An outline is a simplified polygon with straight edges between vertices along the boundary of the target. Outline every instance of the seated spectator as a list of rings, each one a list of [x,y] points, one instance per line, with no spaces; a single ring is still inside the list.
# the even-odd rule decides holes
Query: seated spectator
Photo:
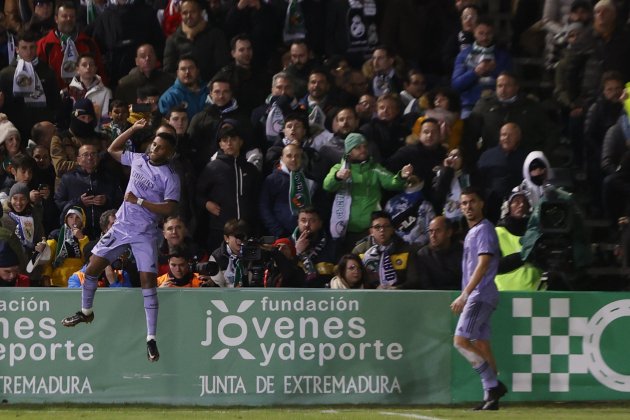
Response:
[[[410,244],[425,245],[428,241],[428,235],[427,231],[430,220],[436,216],[432,205],[430,201],[426,200],[422,192],[424,184],[417,176],[413,175],[408,178],[404,192],[399,194],[388,200],[385,206],[385,210],[391,218],[397,236],[401,238],[405,243]]]
[[[507,202],[506,214],[499,222],[495,229],[497,233],[501,255],[499,263],[498,273],[495,278],[495,282],[499,291],[527,291],[538,290],[540,283],[541,271],[530,263],[523,263],[520,252],[522,248],[520,241],[526,231],[529,219],[530,207],[526,192],[517,190],[510,197]]]
[[[342,256],[335,269],[336,274],[330,282],[330,289],[363,289],[368,280],[368,274],[360,257],[353,254],[347,254]]]
[[[545,190],[544,186],[550,182],[553,178],[553,171],[545,155],[540,151],[532,151],[526,158],[522,168],[523,180],[517,189],[525,191],[532,208],[538,204],[544,195]],[[560,191],[561,189],[556,189]]]
[[[85,221],[85,215],[83,211],[80,207],[70,207],[64,214],[64,221],[61,227],[57,230],[51,233],[47,241],[38,243],[35,250],[42,253],[47,245],[51,250],[51,259],[44,267],[43,276],[49,277],[50,286],[61,287],[67,287],[68,279],[72,274],[80,269],[84,263],[84,256],[83,249],[91,239],[82,232]]]
[[[83,228],[88,236],[94,238],[100,236],[99,218],[105,210],[116,208],[122,203],[123,194],[116,175],[105,171],[99,168],[100,158],[97,145],[86,143],[78,149],[77,167],[62,176],[55,194],[55,201],[59,209],[63,213],[70,207],[81,207],[86,217]]]
[[[409,256],[409,245],[402,241],[395,233],[391,217],[384,211],[375,211],[371,215],[370,235],[357,243],[352,253],[361,257],[368,275],[367,288],[374,288],[385,289],[394,288],[406,282]]]
[[[291,237],[292,242],[295,246],[297,262],[304,274],[305,286],[315,288],[325,287],[329,282],[333,274],[334,262],[336,258],[336,245],[331,239],[327,229],[324,229],[324,225],[319,212],[313,207],[303,207],[298,212],[298,225]]]
[[[191,266],[193,262],[193,259],[187,249],[177,247],[172,249],[168,259],[168,272],[157,278],[158,287],[163,288],[167,287],[186,288],[192,288],[203,287],[206,280],[201,278],[199,273],[193,272]]]
[[[30,287],[31,283],[29,277],[20,273],[20,265],[18,256],[6,240],[0,240],[0,287]]]
[[[363,135],[356,133],[350,133],[345,140],[345,151],[347,158],[343,158],[341,162],[334,165],[330,170],[323,183],[323,187],[326,191],[337,194],[333,206],[331,222],[331,232],[334,238],[344,238],[344,249],[351,248],[360,239],[364,237],[370,224],[370,213],[379,208],[383,190],[398,191],[404,189],[404,182],[413,172],[413,166],[409,164],[403,166],[397,174],[391,173],[382,166],[372,161],[367,146],[367,141]],[[351,197],[349,207],[347,197]]]
[[[155,87],[158,97],[168,89],[173,83],[175,79],[172,74],[163,71],[158,68],[158,61],[154,47],[150,44],[143,44],[138,47],[136,51],[135,62],[136,66],[129,71],[129,74],[121,78],[118,83],[114,97],[130,104],[136,102],[136,93],[139,88],[149,85]]]
[[[444,216],[436,216],[429,225],[429,244],[412,253],[410,257],[408,281],[400,285],[399,289],[447,290],[460,290],[462,279],[462,264],[463,250],[462,243],[454,238],[454,231],[452,223]]]
[[[288,237],[295,229],[297,225],[297,216],[300,209],[311,206],[316,187],[315,182],[305,176],[302,170],[302,163],[303,149],[297,144],[288,144],[283,148],[280,162],[267,177],[263,183],[259,203],[259,212],[266,231],[276,237]]]
[[[74,104],[77,100],[85,98],[90,100],[93,104],[97,121],[96,126],[100,130],[103,124],[109,121],[109,108],[112,97],[112,93],[110,89],[104,85],[100,76],[96,74],[97,69],[93,53],[83,53],[79,55],[76,65],[76,76],[73,77],[68,86],[62,92],[64,102]],[[66,105],[69,109],[72,105]]]

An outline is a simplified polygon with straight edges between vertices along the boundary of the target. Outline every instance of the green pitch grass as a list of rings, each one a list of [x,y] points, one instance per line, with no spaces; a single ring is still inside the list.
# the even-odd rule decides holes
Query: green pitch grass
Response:
[[[135,420],[174,419],[214,419],[279,420],[342,419],[355,420],[388,419],[444,420],[459,419],[488,419],[591,420],[599,416],[605,416],[606,420],[625,420],[629,418],[630,403],[547,403],[536,405],[514,405],[506,403],[498,412],[471,412],[469,406],[445,407],[384,407],[380,406],[368,407],[248,408],[179,407],[163,406],[126,405],[105,406],[77,406],[55,405],[51,406],[33,405],[0,405],[0,419],[16,418],[24,420],[34,420],[49,419],[62,420],[73,419],[94,420],[131,419]]]

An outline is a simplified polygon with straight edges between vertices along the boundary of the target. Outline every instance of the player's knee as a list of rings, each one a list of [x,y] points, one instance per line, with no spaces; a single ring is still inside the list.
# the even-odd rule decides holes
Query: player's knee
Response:
[[[453,339],[453,347],[459,351],[462,349],[466,349],[468,348],[470,344],[469,340],[464,337],[455,335]]]

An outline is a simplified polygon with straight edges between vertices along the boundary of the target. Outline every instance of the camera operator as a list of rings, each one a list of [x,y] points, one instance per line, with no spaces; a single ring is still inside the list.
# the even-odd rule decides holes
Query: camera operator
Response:
[[[571,194],[550,184],[545,184],[544,193],[533,210],[525,234],[521,240],[522,245],[521,256],[522,260],[529,262],[545,271],[542,281],[546,279],[549,290],[578,290],[589,288],[585,270],[591,263],[592,256],[584,224],[584,218],[580,208],[573,200]]]
[[[274,237],[248,238],[248,226],[243,220],[230,219],[224,226],[224,243],[211,254],[209,261],[217,263],[219,272],[210,277],[218,287],[299,287],[303,285],[303,275],[292,258],[292,251],[286,241],[274,241]]]
[[[199,273],[193,272],[192,266],[193,262],[193,258],[189,250],[184,247],[175,247],[171,252],[168,259],[169,271],[157,279],[158,287],[176,287],[180,288],[185,287],[193,288],[206,286],[206,282],[212,282],[203,278]]]

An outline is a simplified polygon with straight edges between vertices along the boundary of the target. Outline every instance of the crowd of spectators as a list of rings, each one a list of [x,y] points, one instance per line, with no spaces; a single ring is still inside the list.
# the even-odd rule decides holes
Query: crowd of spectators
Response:
[[[554,193],[575,208],[576,220],[588,216],[607,220],[613,233],[630,209],[629,102],[624,105],[624,85],[630,78],[629,2],[618,0],[543,0],[520,2],[485,0],[109,0],[4,0],[0,23],[0,199],[3,211],[0,230],[0,285],[78,287],[91,247],[115,220],[115,211],[122,201],[130,172],[106,154],[107,146],[120,135],[127,135],[126,150],[144,152],[157,129],[177,135],[177,151],[170,164],[182,183],[177,213],[164,221],[158,274],[160,287],[257,286],[406,289],[459,289],[461,281],[462,240],[467,230],[458,202],[462,189],[473,186],[483,192],[486,217],[497,226],[503,257],[497,284],[501,290],[538,290],[545,267],[520,247],[538,231],[527,220],[544,203],[557,166],[581,182],[580,204],[565,191],[554,187]],[[128,253],[107,270],[99,284],[104,287],[139,286],[133,255]],[[515,62],[526,53],[544,62],[534,84],[552,88],[527,92]],[[512,34],[502,34],[495,5],[512,14]],[[147,127],[135,130],[133,124],[144,119]],[[558,159],[563,146],[570,158]],[[536,42],[535,34],[543,34],[546,41]],[[582,265],[591,260],[575,256]]]

